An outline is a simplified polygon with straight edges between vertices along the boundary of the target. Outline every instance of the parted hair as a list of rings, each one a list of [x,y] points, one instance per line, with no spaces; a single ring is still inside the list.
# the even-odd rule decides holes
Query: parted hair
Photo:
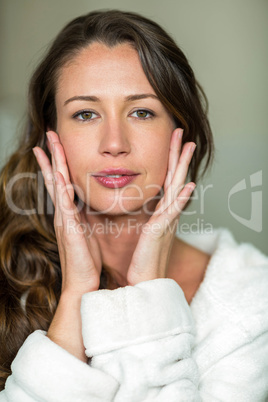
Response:
[[[42,147],[49,157],[45,133],[48,128],[57,131],[57,118],[55,104],[55,94],[57,83],[62,67],[92,42],[97,41],[111,47],[128,42],[137,50],[145,75],[162,103],[174,118],[176,126],[184,129],[183,142],[194,141],[197,145],[189,170],[189,180],[196,182],[198,177],[204,174],[211,162],[213,153],[213,139],[207,116],[207,99],[184,54],[171,37],[156,23],[135,13],[115,10],[96,11],[74,19],[63,28],[54,41],[33,74],[29,85],[27,121],[17,150],[11,156],[2,170],[0,180],[0,371],[0,391],[4,388],[5,382],[11,371],[10,366],[19,349],[28,335],[38,329],[47,330],[51,322],[57,306],[61,291],[61,271],[58,251],[53,222],[53,206],[45,188],[41,192],[37,180],[39,168],[31,149],[36,146]],[[104,267],[101,278],[101,287],[109,287],[109,272]]]

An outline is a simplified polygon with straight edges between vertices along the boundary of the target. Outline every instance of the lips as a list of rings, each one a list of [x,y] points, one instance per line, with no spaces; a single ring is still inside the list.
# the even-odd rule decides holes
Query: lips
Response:
[[[96,173],[91,174],[97,182],[103,186],[107,188],[120,188],[125,186],[134,180],[134,179],[140,174],[135,172],[128,169],[122,168],[109,168]]]
[[[140,174],[128,169],[122,168],[108,168],[99,172],[91,174],[95,177],[98,177],[110,175],[118,175],[131,176]]]

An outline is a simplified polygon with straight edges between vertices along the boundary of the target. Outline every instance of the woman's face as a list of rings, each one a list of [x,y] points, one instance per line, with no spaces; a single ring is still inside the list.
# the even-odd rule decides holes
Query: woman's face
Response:
[[[67,158],[71,179],[79,195],[92,209],[110,214],[119,214],[130,212],[138,214],[144,204],[159,193],[166,175],[171,135],[175,127],[173,119],[158,99],[143,71],[137,52],[128,43],[111,48],[96,42],[84,49],[62,69],[58,82],[56,96],[57,122],[57,130]],[[130,176],[122,178],[111,178],[110,174],[121,174],[120,171],[99,173],[107,169],[119,169],[127,169],[133,172],[121,172]]]

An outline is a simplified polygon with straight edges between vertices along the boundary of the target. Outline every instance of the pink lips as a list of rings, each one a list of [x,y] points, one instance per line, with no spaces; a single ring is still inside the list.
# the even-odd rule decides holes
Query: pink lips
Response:
[[[93,174],[92,175],[95,179],[98,182],[105,187],[110,188],[120,188],[125,186],[134,180],[139,173],[135,173],[135,172],[128,169],[122,168],[109,168]],[[122,176],[117,178],[111,177],[109,177],[109,175],[120,175]]]

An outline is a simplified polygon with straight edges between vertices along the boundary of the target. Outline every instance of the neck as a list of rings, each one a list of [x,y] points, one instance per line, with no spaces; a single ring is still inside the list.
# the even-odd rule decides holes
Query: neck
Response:
[[[98,242],[101,252],[103,266],[107,267],[114,280],[121,286],[125,286],[127,283],[127,274],[129,266],[131,262],[132,256],[137,245],[144,224],[149,220],[150,216],[143,213],[135,215],[116,215],[94,214],[88,214],[86,218],[89,225],[90,234],[95,236]]]

